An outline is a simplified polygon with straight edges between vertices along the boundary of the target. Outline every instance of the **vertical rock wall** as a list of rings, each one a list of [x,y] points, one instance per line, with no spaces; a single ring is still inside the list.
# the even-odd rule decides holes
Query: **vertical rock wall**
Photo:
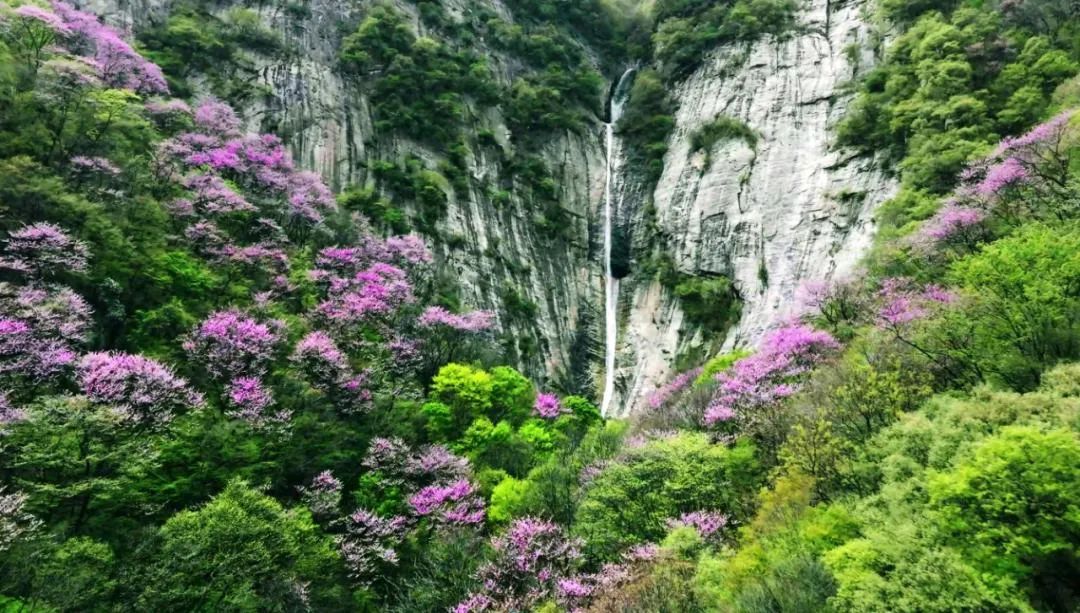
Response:
[[[732,45],[718,49],[674,92],[679,108],[664,171],[653,195],[660,225],[669,237],[668,245],[680,272],[699,274],[721,273],[731,277],[744,303],[742,319],[726,338],[725,347],[753,346],[767,330],[783,320],[793,306],[796,290],[804,279],[826,279],[849,271],[870,246],[873,234],[873,212],[895,189],[894,183],[865,158],[852,158],[831,149],[831,128],[842,115],[851,97],[842,90],[858,68],[872,63],[864,2],[835,3],[828,0],[809,0],[800,14],[801,31],[784,41],[764,39],[752,45]],[[676,299],[656,282],[638,284],[624,300],[631,303],[622,337],[620,382],[625,413],[636,410],[653,390],[671,377],[676,355],[704,341],[688,327]],[[720,114],[742,120],[758,134],[756,147],[738,139],[717,143],[708,161],[704,152],[691,152],[692,133]]]

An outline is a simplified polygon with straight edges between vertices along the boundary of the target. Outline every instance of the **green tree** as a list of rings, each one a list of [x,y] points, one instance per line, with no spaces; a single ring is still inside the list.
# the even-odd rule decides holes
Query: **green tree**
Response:
[[[238,480],[229,483],[222,492],[200,509],[177,513],[160,528],[152,553],[137,584],[139,608],[167,610],[212,611],[228,610],[239,611],[303,609],[305,597],[311,598],[311,606],[340,604],[341,595],[331,587],[342,573],[341,563],[330,539],[322,534],[306,511],[285,509],[277,502]]]

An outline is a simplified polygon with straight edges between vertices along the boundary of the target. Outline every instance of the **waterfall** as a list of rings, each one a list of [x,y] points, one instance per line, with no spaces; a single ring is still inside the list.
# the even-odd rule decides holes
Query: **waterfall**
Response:
[[[619,208],[614,195],[615,179],[619,170],[617,143],[615,132],[616,125],[621,117],[627,93],[626,86],[632,79],[635,69],[630,67],[621,77],[611,94],[609,120],[605,125],[606,135],[606,180],[603,213],[605,287],[605,365],[604,384],[601,408],[602,415],[607,416],[615,394],[615,369],[618,326],[617,317],[617,305],[619,289],[619,281],[613,274],[612,260],[614,216]]]

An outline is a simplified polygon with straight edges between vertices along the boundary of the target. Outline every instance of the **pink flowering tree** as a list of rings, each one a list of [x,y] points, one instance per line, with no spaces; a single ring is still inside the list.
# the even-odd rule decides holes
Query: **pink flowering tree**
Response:
[[[191,389],[186,381],[174,374],[171,369],[156,361],[136,355],[98,352],[85,355],[78,365],[77,376],[81,391],[93,403],[107,406],[125,423],[142,427],[155,428],[167,425],[178,413],[203,405],[202,397]]]
[[[809,371],[839,349],[839,343],[829,334],[802,324],[795,324],[774,331],[766,336],[756,353],[738,361],[728,370],[717,375],[718,387],[703,417],[703,425],[723,432],[742,431],[752,434],[770,450],[774,450],[782,434],[783,402],[799,390],[801,381]]]
[[[62,286],[16,286],[0,281],[0,379],[18,378],[29,389],[70,373],[77,361],[79,348],[89,340],[92,310],[82,297],[70,289]]]
[[[405,539],[409,528],[409,520],[401,516],[386,518],[361,508],[344,519],[344,532],[337,538],[338,548],[348,570],[350,578],[359,585],[368,585],[389,567],[397,566],[399,559],[396,549]]]
[[[141,93],[165,93],[169,90],[163,74],[157,65],[138,54],[120,35],[117,31],[101,23],[99,19],[88,13],[75,9],[69,4],[55,0],[52,4],[53,11],[60,19],[64,27],[70,34],[66,36],[68,44],[78,53],[92,58],[102,81],[110,87],[127,89]]]
[[[972,164],[961,176],[961,185],[955,196],[960,212],[952,212],[953,225],[974,225],[970,208],[987,211],[1011,223],[1030,216],[1064,219],[1074,214],[1060,206],[1077,192],[1069,171],[1075,154],[1076,129],[1070,126],[1076,110],[1068,110],[1022,135],[1004,139],[991,155]],[[949,232],[949,226],[938,217],[924,232]]]
[[[211,376],[221,379],[231,379],[243,376],[260,376],[266,373],[280,342],[284,324],[275,320],[264,323],[236,309],[217,311],[200,323],[182,345],[194,362],[202,365]]]
[[[471,471],[468,461],[451,453],[445,447],[434,445],[413,449],[398,439],[377,438],[372,440],[362,466],[367,471],[361,479],[356,498],[363,506],[344,520],[344,532],[339,538],[339,547],[354,580],[361,585],[369,584],[381,568],[398,563],[397,547],[409,536],[413,542],[424,542],[438,532],[455,529],[477,529],[484,523],[485,506],[476,486],[470,481]],[[317,489],[314,483],[308,491]]]
[[[318,474],[307,487],[299,487],[304,503],[316,518],[321,519],[333,518],[338,515],[342,499],[343,483],[333,475],[331,471],[327,470]]]
[[[689,527],[698,533],[703,540],[716,542],[721,539],[729,523],[728,515],[713,511],[694,511],[696,512],[685,513],[676,518],[667,519],[667,524],[670,529]]]
[[[541,519],[527,517],[513,521],[505,533],[492,539],[494,557],[479,569],[477,579],[484,588],[457,606],[456,611],[511,610],[530,610],[544,600],[553,596],[561,589],[563,596],[586,590],[585,585],[570,583],[581,558],[581,541],[568,537],[559,526]]]
[[[490,339],[495,323],[495,314],[489,311],[474,311],[461,314],[455,314],[442,307],[432,306],[422,312],[416,322],[422,349],[423,363],[421,367],[421,377],[423,381],[433,376],[441,365],[472,356],[473,352]]]
[[[36,223],[11,232],[0,250],[0,267],[26,274],[30,279],[37,280],[64,272],[84,272],[88,269],[89,249],[85,243],[74,238],[58,226],[47,223]]]

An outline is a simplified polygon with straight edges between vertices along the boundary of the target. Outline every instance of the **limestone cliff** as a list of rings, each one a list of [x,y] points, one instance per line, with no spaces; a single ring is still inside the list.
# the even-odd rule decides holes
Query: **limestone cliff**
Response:
[[[674,94],[678,104],[675,128],[660,179],[652,195],[659,225],[668,238],[667,246],[680,271],[696,274],[721,273],[731,277],[744,303],[742,319],[729,333],[724,347],[753,346],[766,330],[783,319],[792,307],[797,289],[803,280],[828,278],[849,271],[872,242],[874,208],[894,192],[894,183],[865,158],[855,158],[831,148],[830,131],[851,99],[842,89],[859,68],[873,63],[865,3],[810,0],[800,13],[801,30],[785,41],[762,40],[749,46],[731,45],[715,50],[695,73],[679,84]],[[619,384],[625,413],[637,409],[651,391],[671,377],[676,356],[708,340],[685,323],[678,301],[655,280],[626,289],[621,299],[627,303],[621,346]],[[691,151],[691,134],[720,114],[744,121],[758,135],[756,146],[739,139],[722,142],[709,154]]]
[[[441,272],[461,285],[463,305],[496,311],[504,338],[533,351],[511,351],[522,356],[519,365],[536,378],[568,378],[571,370],[587,370],[576,377],[590,385],[603,356],[590,349],[600,334],[603,284],[599,211],[603,195],[606,163],[602,120],[593,116],[592,124],[580,131],[555,134],[537,152],[551,171],[571,227],[562,229],[562,238],[552,239],[537,232],[531,205],[512,193],[509,202],[497,203],[479,186],[497,181],[499,152],[474,147],[467,159],[468,171],[476,180],[464,195],[447,187],[448,208],[437,224],[437,235],[431,238]],[[282,36],[290,51],[284,59],[253,56],[259,86],[267,95],[242,110],[251,127],[267,126],[285,135],[296,160],[323,175],[334,188],[373,184],[370,167],[375,160],[395,161],[411,153],[434,167],[446,153],[421,143],[375,133],[369,101],[362,89],[351,85],[338,68],[338,53],[344,34],[352,30],[375,1],[310,0],[306,16],[296,16],[275,3],[252,5],[265,25]],[[167,18],[175,3],[170,0],[88,0],[76,3],[115,24],[136,30]],[[467,129],[472,136],[481,130],[491,131],[504,152],[512,148],[505,122],[498,112],[470,108]],[[478,6],[510,19],[509,11],[497,0],[448,0],[442,4],[452,18],[462,20]],[[517,67],[515,59],[493,51],[480,39],[475,50],[486,57],[496,79],[507,85]],[[508,317],[502,293],[509,287],[538,308],[534,318]],[[394,7],[409,17],[418,35],[439,36],[425,30],[414,3],[399,0]],[[571,347],[586,347],[587,362],[571,364]],[[230,5],[224,4],[214,11],[224,13]]]
[[[852,158],[830,148],[830,129],[850,101],[841,86],[873,61],[863,1],[805,0],[798,32],[782,40],[764,39],[750,45],[729,45],[713,50],[698,69],[673,90],[678,109],[662,176],[653,190],[631,176],[616,177],[618,218],[642,239],[644,203],[651,199],[668,248],[680,271],[691,274],[723,273],[733,279],[744,304],[743,318],[726,339],[725,346],[751,345],[789,309],[800,281],[844,273],[866,251],[873,233],[873,210],[894,191],[892,182],[866,158]],[[538,234],[530,205],[517,196],[498,204],[486,190],[475,188],[499,174],[498,152],[476,147],[468,153],[467,170],[476,180],[466,194],[447,188],[448,208],[438,223],[435,245],[439,268],[461,284],[463,304],[497,311],[505,338],[537,348],[519,363],[532,376],[582,381],[599,400],[603,364],[604,270],[601,248],[606,162],[604,118],[593,117],[586,129],[552,135],[539,151],[558,185],[559,199],[571,222],[559,241]],[[291,52],[280,58],[253,57],[258,84],[267,94],[243,110],[251,127],[271,126],[285,134],[297,160],[322,174],[335,187],[372,184],[371,162],[415,155],[434,166],[446,153],[403,138],[376,138],[368,98],[340,74],[337,55],[344,32],[358,23],[372,1],[309,0],[304,16],[270,3],[252,6],[265,25],[282,35]],[[676,356],[707,345],[703,334],[686,325],[677,299],[655,280],[630,278],[622,284],[614,414],[628,414],[672,374]],[[76,3],[105,17],[109,22],[137,30],[168,15],[174,0],[83,0]],[[710,155],[691,151],[691,134],[720,114],[745,121],[758,135],[756,146],[734,140],[718,144]],[[504,151],[511,147],[505,122],[498,111],[470,109],[468,131],[491,131]],[[447,0],[442,3],[452,17],[463,19],[479,5],[511,21],[513,17],[500,0]],[[516,69],[515,60],[490,49],[482,38],[475,43],[501,82],[508,85]],[[537,306],[535,317],[510,317],[501,292],[511,287]],[[428,35],[413,3],[401,0],[394,4],[411,18],[417,32]],[[633,165],[614,164],[629,173]]]

